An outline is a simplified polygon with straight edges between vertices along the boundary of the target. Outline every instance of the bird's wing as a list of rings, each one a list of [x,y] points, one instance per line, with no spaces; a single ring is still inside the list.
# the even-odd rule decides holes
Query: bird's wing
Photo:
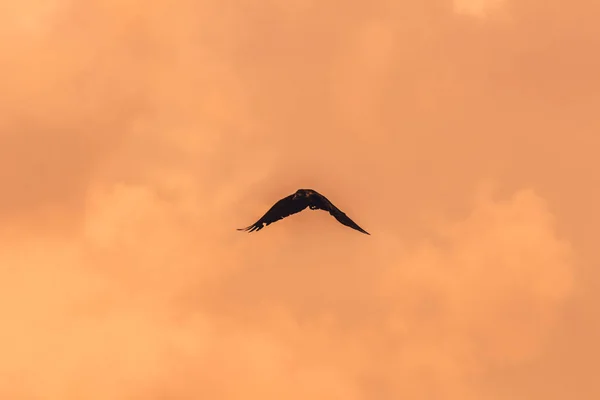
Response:
[[[293,214],[300,212],[308,206],[308,202],[306,198],[299,198],[293,199],[294,195],[292,194],[278,201],[257,221],[253,224],[245,228],[239,228],[236,230],[253,232],[262,229],[263,227]]]
[[[363,229],[342,211],[338,208],[330,201],[326,197],[322,195],[317,193],[313,201],[316,206],[321,209],[327,211],[338,221],[342,224],[365,234],[370,235],[368,232]]]

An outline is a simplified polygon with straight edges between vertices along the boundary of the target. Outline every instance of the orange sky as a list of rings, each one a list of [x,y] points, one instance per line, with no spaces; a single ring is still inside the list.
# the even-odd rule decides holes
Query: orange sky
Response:
[[[596,360],[600,357],[600,254],[595,247],[600,223],[600,117],[600,19],[598,0],[498,0],[248,1],[133,1],[1,0],[0,57],[0,219],[0,399],[89,400],[239,399],[450,400],[600,399]],[[362,235],[339,224],[324,212],[305,211],[251,235],[234,230],[251,224],[277,200],[301,187],[316,188],[372,235]]]

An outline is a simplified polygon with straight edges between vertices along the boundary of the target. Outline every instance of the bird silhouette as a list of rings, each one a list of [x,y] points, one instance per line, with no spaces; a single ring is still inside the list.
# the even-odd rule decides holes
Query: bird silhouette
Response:
[[[365,234],[371,235],[363,229],[338,208],[324,196],[312,189],[298,189],[295,193],[285,197],[276,202],[260,219],[253,224],[245,228],[238,228],[237,231],[246,231],[250,232],[257,231],[275,222],[306,209],[308,207],[312,210],[323,210],[328,212],[338,221],[342,224]]]

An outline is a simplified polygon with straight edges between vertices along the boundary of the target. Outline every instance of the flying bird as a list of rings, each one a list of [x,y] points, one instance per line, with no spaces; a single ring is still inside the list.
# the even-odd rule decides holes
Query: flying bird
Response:
[[[342,224],[365,234],[371,235],[359,226],[353,221],[343,212],[334,205],[324,196],[312,189],[298,189],[295,193],[281,199],[277,202],[257,221],[253,224],[245,228],[238,228],[237,231],[248,231],[250,232],[257,231],[277,221],[303,210],[308,207],[312,210],[320,209],[328,212]]]

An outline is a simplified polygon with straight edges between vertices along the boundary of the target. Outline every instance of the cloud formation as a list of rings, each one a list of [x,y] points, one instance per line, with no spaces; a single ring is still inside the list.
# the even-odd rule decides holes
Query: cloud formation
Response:
[[[593,49],[598,31],[590,16],[598,5],[582,0],[554,12],[539,1],[505,2],[501,6],[511,19],[465,19],[450,1],[355,3],[179,2],[26,2],[3,14],[0,119],[0,218],[0,314],[5,322],[0,342],[0,397],[14,399],[398,399],[564,398],[579,386],[579,399],[593,399],[598,392],[589,365],[593,354],[598,257],[590,238],[600,220],[588,210],[600,199],[599,185],[594,185],[599,124],[592,111],[600,101]],[[299,187],[317,188],[373,235],[366,237],[339,225],[325,214],[308,210],[250,236],[234,230],[257,219],[274,201]]]

